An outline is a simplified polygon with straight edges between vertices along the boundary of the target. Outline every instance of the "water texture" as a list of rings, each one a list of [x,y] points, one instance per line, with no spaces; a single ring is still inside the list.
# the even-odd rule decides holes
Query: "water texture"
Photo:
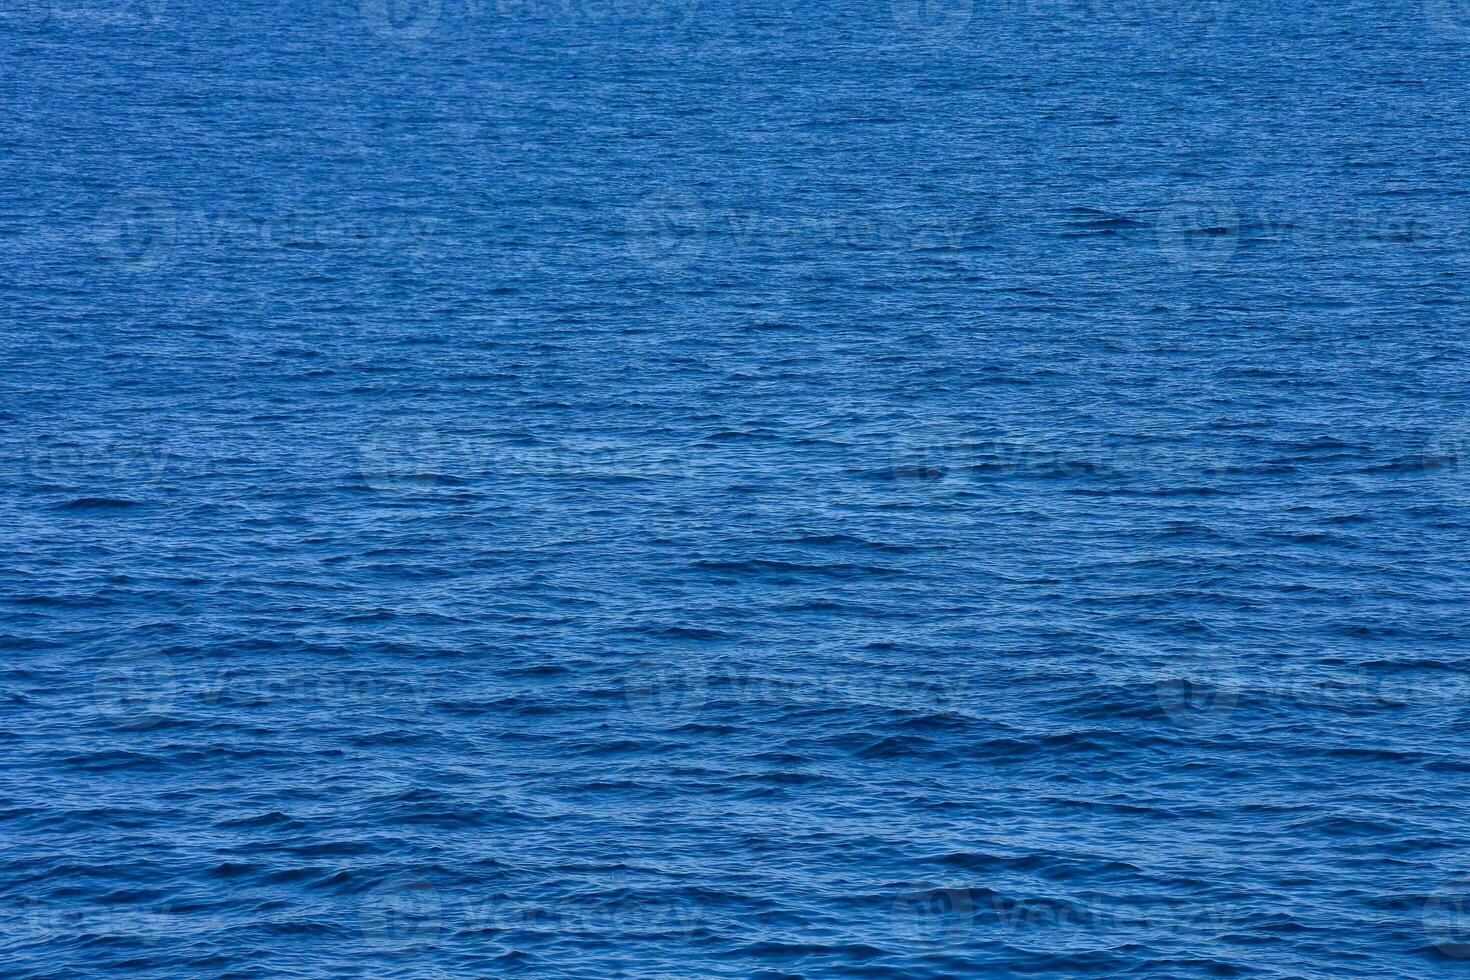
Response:
[[[721,0],[17,0],[0,13],[0,378],[0,648],[0,964],[6,977],[1413,977],[1463,973],[1470,958],[1470,683],[1465,666],[1470,420],[1466,407],[1470,9],[1459,3],[1067,0],[793,3]]]

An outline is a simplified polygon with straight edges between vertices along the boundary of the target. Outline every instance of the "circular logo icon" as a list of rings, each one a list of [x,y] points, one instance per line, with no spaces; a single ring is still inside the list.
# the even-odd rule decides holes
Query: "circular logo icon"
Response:
[[[693,194],[677,190],[667,190],[648,196],[636,204],[627,216],[625,241],[630,255],[645,266],[665,272],[680,271],[698,262],[708,252],[710,227],[708,215]]]
[[[1427,900],[1423,913],[1424,928],[1435,949],[1447,956],[1458,959],[1470,959],[1470,882],[1461,881],[1450,883],[1439,889]]]
[[[917,38],[925,40],[947,40],[957,37],[967,28],[973,17],[973,0],[891,0],[891,8],[894,20],[904,31]]]
[[[439,937],[444,925],[445,910],[443,901],[437,889],[427,882],[413,881],[386,885],[366,894],[359,908],[359,924],[364,940],[380,947],[402,948],[433,943]]]
[[[686,27],[693,23],[697,17],[701,0],[652,0],[652,6],[657,20],[675,27]]]
[[[1165,714],[1175,725],[1192,729],[1212,727],[1223,723],[1234,710],[1239,694],[1238,687],[1224,671],[1202,665],[1197,668],[1184,671],[1181,676],[1164,679],[1156,682],[1156,697]]]
[[[168,200],[157,194],[141,193],[127,196],[105,207],[98,215],[92,227],[91,240],[104,259],[135,271],[150,271],[165,262],[178,240],[179,222],[177,212]]]
[[[889,442],[886,473],[891,479],[943,481],[957,463],[959,441],[943,433],[921,426],[896,433]]]
[[[1426,473],[1440,492],[1457,501],[1470,495],[1470,422],[1457,422],[1442,427],[1430,435],[1423,454],[1422,464]]]
[[[1449,40],[1462,42],[1470,39],[1470,0],[1424,0],[1424,9],[1427,22],[1435,33]]]
[[[966,889],[949,888],[913,891],[899,896],[893,904],[892,914],[898,936],[910,943],[927,946],[951,946],[961,944],[968,940],[974,928],[975,912],[971,893]]]
[[[407,43],[422,39],[432,32],[440,20],[442,9],[442,0],[360,0],[360,14],[370,31],[379,36],[397,42]]]
[[[382,492],[423,491],[433,489],[440,480],[439,470],[446,454],[443,442],[436,431],[423,424],[406,423],[385,427],[359,442],[357,449],[359,474],[369,487]]]
[[[1202,2],[1186,4],[1166,3],[1165,8],[1167,15],[1182,27],[1192,30],[1196,38],[1210,38],[1221,32],[1228,16],[1232,11],[1232,3],[1227,0],[1202,0]]]
[[[179,692],[179,680],[171,659],[164,653],[110,656],[94,673],[92,690],[94,710],[103,717],[116,723],[146,724],[154,716],[168,711],[174,704]]]
[[[624,679],[623,691],[626,704],[635,715],[648,724],[683,724],[697,716],[705,707],[708,698],[709,678],[704,669],[687,664],[671,663],[645,663],[635,665]]]
[[[1231,203],[1221,198],[1198,197],[1179,200],[1164,208],[1155,221],[1155,233],[1161,251],[1166,260],[1179,267],[1201,271],[1221,268],[1230,262],[1238,249],[1240,236],[1240,218],[1238,209]]]

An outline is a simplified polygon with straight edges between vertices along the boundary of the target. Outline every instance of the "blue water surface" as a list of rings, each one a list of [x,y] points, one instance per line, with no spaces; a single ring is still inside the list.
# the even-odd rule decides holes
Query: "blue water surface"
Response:
[[[1470,270],[1470,7],[1455,1],[1090,0],[239,0],[17,0],[0,11],[0,480],[0,722],[0,973],[7,977],[1212,977],[1411,978],[1462,973],[1470,959],[1470,686],[1466,674],[1470,464],[1465,274]]]

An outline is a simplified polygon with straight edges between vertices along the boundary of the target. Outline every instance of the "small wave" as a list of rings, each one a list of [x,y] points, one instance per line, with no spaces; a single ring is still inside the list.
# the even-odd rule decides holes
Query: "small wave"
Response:
[[[53,509],[60,511],[116,511],[134,508],[142,506],[141,502],[130,498],[112,497],[80,497],[56,504]]]

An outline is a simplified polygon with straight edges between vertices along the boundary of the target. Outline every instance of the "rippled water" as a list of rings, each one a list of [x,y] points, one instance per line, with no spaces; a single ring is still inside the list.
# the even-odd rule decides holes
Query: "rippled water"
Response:
[[[1470,960],[1465,564],[1470,498],[1465,317],[1468,12],[1454,3],[869,2],[830,4],[561,0],[202,4],[194,0],[23,0],[0,13],[3,503],[4,767],[0,771],[0,961],[12,977],[864,976],[1427,977]]]

